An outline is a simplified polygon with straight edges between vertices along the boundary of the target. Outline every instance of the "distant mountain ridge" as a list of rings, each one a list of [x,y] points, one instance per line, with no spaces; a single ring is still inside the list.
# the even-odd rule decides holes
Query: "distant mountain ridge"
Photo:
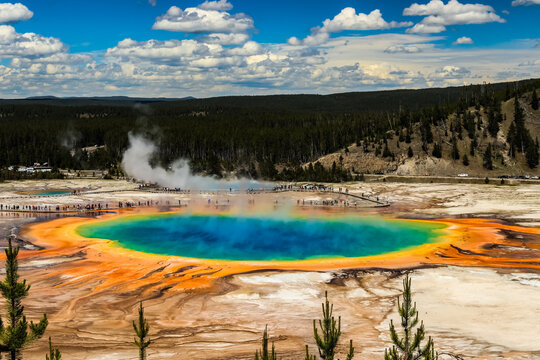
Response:
[[[147,103],[170,102],[190,100],[196,99],[191,96],[180,98],[167,98],[163,97],[153,98],[118,96],[102,96],[80,97],[67,97],[45,96],[34,96],[30,97],[17,99],[0,99],[0,104],[39,104],[46,105],[69,106],[96,105],[130,106],[136,103]]]
[[[153,98],[118,96],[64,97],[46,96],[36,96],[23,99],[0,99],[0,105],[12,104],[17,105],[31,104],[75,107],[80,106],[132,106],[137,103],[161,106],[170,106],[189,107],[194,109],[223,108],[265,109],[272,111],[278,110],[283,111],[335,112],[345,113],[363,111],[396,111],[405,107],[413,111],[423,107],[441,106],[455,103],[467,92],[473,93],[480,89],[489,87],[491,91],[502,92],[508,87],[512,88],[533,82],[538,83],[540,79],[523,79],[525,80],[487,84],[475,84],[441,88],[405,89],[337,93],[324,95],[314,94],[243,95],[197,98],[191,96],[180,98]]]

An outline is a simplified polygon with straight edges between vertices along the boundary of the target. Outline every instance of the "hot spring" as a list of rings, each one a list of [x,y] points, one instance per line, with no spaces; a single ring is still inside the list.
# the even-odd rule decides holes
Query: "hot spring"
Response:
[[[72,194],[74,190],[64,189],[43,189],[41,190],[35,190],[20,192],[19,193],[23,195],[40,196],[46,196],[63,195]]]
[[[281,261],[372,256],[406,249],[437,241],[446,225],[441,223],[388,219],[363,216],[345,216],[305,217],[299,216],[265,215],[175,214],[134,215],[89,223],[77,227],[77,233],[83,237],[113,240],[120,247],[147,253],[204,259],[243,261]]]

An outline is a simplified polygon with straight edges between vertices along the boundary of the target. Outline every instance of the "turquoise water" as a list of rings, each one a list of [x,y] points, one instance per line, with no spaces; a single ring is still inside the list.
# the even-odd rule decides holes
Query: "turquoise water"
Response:
[[[444,224],[426,223],[356,216],[350,217],[313,218],[309,219],[272,216],[240,216],[171,214],[136,216],[104,221],[80,226],[76,231],[82,236],[89,238],[97,238],[115,240],[119,246],[142,252],[205,259],[238,260],[302,260],[315,258],[356,257],[374,255],[400,250],[436,241]]]
[[[69,194],[73,192],[69,190],[53,190],[47,191],[49,190],[44,190],[31,194],[34,195],[41,196],[60,195]]]

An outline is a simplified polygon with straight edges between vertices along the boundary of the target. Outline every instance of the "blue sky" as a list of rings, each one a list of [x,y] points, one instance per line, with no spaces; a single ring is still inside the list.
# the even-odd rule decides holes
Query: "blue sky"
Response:
[[[115,0],[90,2],[58,0],[25,0],[20,3],[0,3],[0,97],[19,97],[39,95],[75,96],[104,95],[199,97],[234,94],[319,93],[397,88],[412,88],[510,80],[540,76],[540,0],[500,0],[469,3],[461,0],[399,1],[267,1]]]

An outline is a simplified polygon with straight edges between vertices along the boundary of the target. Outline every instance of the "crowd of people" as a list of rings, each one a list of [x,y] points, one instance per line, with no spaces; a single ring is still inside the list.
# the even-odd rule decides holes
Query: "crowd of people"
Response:
[[[131,202],[105,203],[97,202],[99,203],[83,203],[73,204],[51,205],[28,205],[6,204],[0,204],[0,211],[25,212],[73,212],[88,211],[103,210],[119,208],[128,208],[135,207],[135,203]]]
[[[153,200],[147,200],[145,201],[129,201],[107,202],[95,202],[71,204],[51,205],[34,205],[4,204],[0,204],[0,211],[13,212],[48,212],[55,213],[72,212],[95,211],[130,208],[141,207],[177,206],[183,206],[188,205],[186,201],[179,200],[173,202],[169,200],[163,200],[159,201]]]
[[[173,200],[158,200],[103,202],[88,202],[72,204],[50,205],[38,205],[0,204],[0,211],[21,212],[44,212],[57,213],[72,212],[95,211],[141,207],[172,206],[186,206],[190,202],[187,200]],[[388,205],[389,201],[366,193],[361,193],[361,196],[357,195],[351,195],[351,197],[356,197],[358,200],[346,198],[347,199],[339,199],[311,200],[301,199],[297,200],[297,206],[324,206],[357,207],[361,205],[361,199],[367,200],[378,203],[380,205]],[[267,190],[273,192],[293,191],[306,192],[329,192],[349,195],[349,190],[345,188],[321,185],[302,185],[298,186],[290,184],[283,184]],[[184,190],[180,188],[157,187],[153,184],[140,184],[138,189],[143,190],[154,189],[161,192],[190,193],[190,190]],[[207,205],[226,206],[230,205],[230,200],[216,200],[207,199]],[[266,191],[263,190],[247,189],[246,194],[255,194]],[[248,205],[254,205],[255,199],[248,199]],[[203,193],[209,196],[213,194],[218,195],[223,192]],[[228,192],[232,193],[234,189],[230,188]],[[279,205],[276,199],[274,206]]]
[[[338,207],[336,206],[345,207],[358,207],[358,204],[359,205],[357,201],[352,202],[345,200],[341,199],[329,200],[307,200],[303,199],[301,200],[297,200],[297,206],[323,206]]]

